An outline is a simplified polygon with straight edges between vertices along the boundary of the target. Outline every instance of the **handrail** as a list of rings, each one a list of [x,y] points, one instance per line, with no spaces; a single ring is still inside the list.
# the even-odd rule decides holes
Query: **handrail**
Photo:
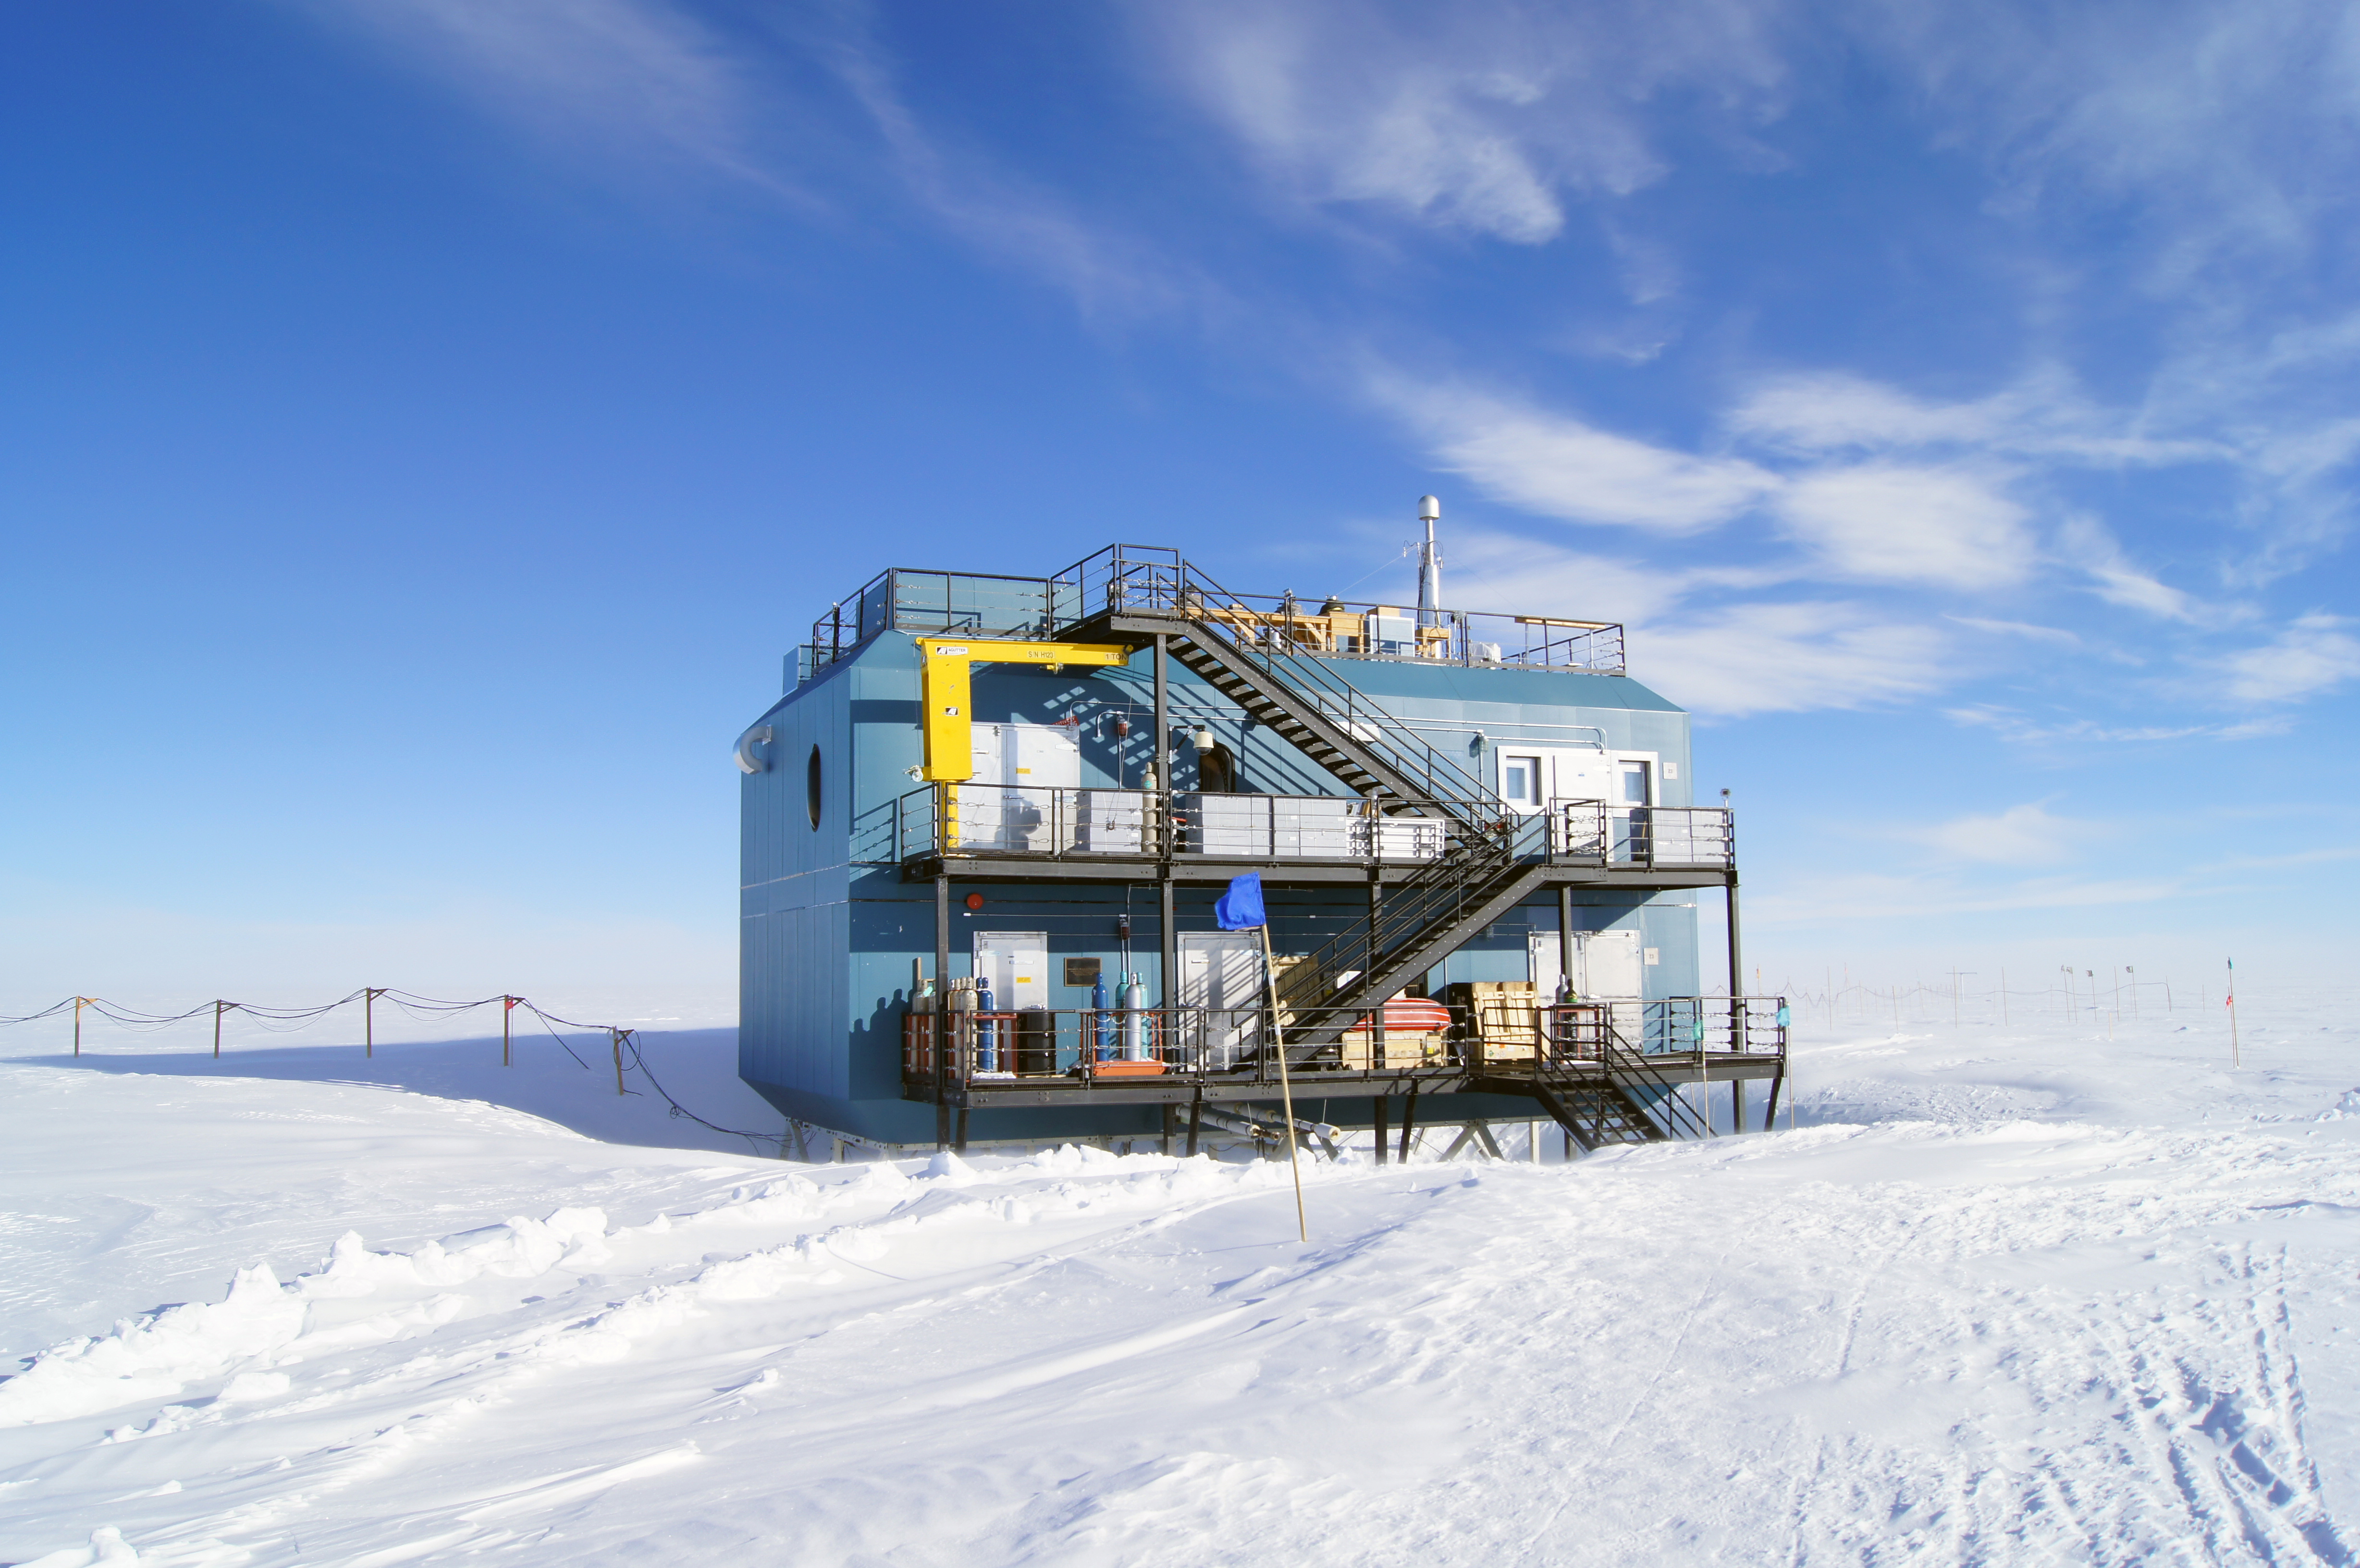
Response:
[[[1617,806],[1602,801],[1560,801],[1550,809],[1553,855],[1605,865],[1727,866],[1734,863],[1733,814],[1729,808],[1699,807]]]
[[[1503,813],[1507,805],[1475,775],[1430,745],[1380,704],[1295,643],[1284,644],[1277,657],[1263,651],[1218,617],[1239,598],[1175,552],[1159,548],[1114,545],[1067,568],[1052,580],[1060,589],[1071,586],[1070,597],[1053,590],[1061,633],[1102,615],[1128,612],[1169,613],[1187,621],[1191,634],[1218,637],[1222,651],[1298,698],[1306,699],[1321,716],[1424,787],[1427,799],[1411,803],[1439,805],[1459,817]],[[1284,672],[1274,659],[1281,655],[1291,662]]]
[[[1218,610],[1257,631],[1310,646],[1303,649],[1323,657],[1612,675],[1625,674],[1625,633],[1621,624],[1478,611],[1410,609],[1362,601],[1316,609],[1292,594],[1240,594],[1218,591]],[[1061,610],[1082,603],[1076,574],[1098,557],[1090,557],[1054,577],[890,566],[814,620],[803,655],[804,677],[814,674],[885,629],[975,630],[1011,636],[1049,636]],[[906,596],[904,580],[923,585],[988,584],[1038,590],[1039,615],[1024,614],[1022,625],[985,627],[983,617],[1005,618],[1002,610],[965,609]],[[1123,582],[1152,600],[1160,576],[1178,585],[1192,576],[1209,590],[1215,586],[1169,548],[1115,544],[1099,555],[1121,554],[1130,564]]]
[[[1365,1006],[1369,998],[1355,996],[1370,976],[1391,965],[1437,929],[1454,923],[1497,891],[1502,878],[1520,874],[1529,860],[1517,852],[1513,823],[1488,833],[1461,834],[1443,858],[1424,867],[1399,885],[1385,888],[1373,921],[1353,923],[1301,961],[1277,986],[1282,1003],[1298,1011],[1313,1028],[1333,1027],[1338,1016]],[[1354,976],[1349,982],[1333,979],[1348,972]]]
[[[1601,1062],[1611,1075],[1618,1073],[1646,1079],[1646,1085],[1658,1091],[1652,1106],[1639,1100],[1641,1111],[1657,1117],[1670,1136],[1714,1136],[1710,1121],[1688,1105],[1678,1091],[1682,1085],[1657,1071],[1644,1053],[1630,1049],[1610,1019],[1604,1023],[1601,1042]]]

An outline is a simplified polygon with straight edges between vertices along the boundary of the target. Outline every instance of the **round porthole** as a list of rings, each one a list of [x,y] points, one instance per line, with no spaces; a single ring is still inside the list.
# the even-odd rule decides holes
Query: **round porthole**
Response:
[[[820,826],[823,804],[823,766],[820,749],[815,744],[811,751],[807,765],[807,800],[809,819],[814,831]]]

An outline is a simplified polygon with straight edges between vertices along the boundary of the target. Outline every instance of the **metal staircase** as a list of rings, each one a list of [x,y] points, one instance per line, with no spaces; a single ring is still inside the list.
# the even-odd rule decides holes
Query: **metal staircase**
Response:
[[[1494,1079],[1498,1088],[1521,1090],[1535,1098],[1587,1153],[1609,1146],[1712,1136],[1711,1127],[1679,1093],[1681,1085],[1621,1036],[1607,1007],[1578,1007],[1554,1012],[1527,1073]]]
[[[1528,1090],[1585,1154],[1606,1147],[1667,1140],[1668,1136],[1620,1085],[1603,1078],[1551,1083],[1546,1077],[1537,1077]]]
[[[1286,633],[1283,615],[1256,612],[1173,551],[1160,547],[1113,546],[1054,578],[1052,627],[1057,637],[1142,646],[1162,634],[1170,656],[1362,797],[1374,797],[1384,812],[1447,817],[1472,827],[1496,822],[1509,810],[1471,768],[1435,747]]]
[[[1290,1062],[1307,1062],[1331,1048],[1371,1009],[1427,971],[1544,884],[1548,858],[1547,822],[1514,812],[1469,767],[1441,752],[1285,634],[1284,618],[1258,614],[1169,550],[1116,545],[1058,575],[1053,623],[1059,636],[1142,643],[1165,635],[1167,652],[1382,811],[1442,817],[1448,824],[1443,854],[1385,892],[1368,926],[1343,933],[1292,969],[1277,987]]]

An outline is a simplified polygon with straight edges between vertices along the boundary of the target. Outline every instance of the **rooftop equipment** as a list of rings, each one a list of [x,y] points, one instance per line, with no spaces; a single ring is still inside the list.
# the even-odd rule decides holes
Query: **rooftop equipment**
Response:
[[[1436,537],[1436,524],[1440,515],[1439,500],[1431,495],[1420,497],[1419,517],[1424,525],[1425,536],[1420,553],[1418,588],[1418,626],[1428,626],[1439,624],[1439,614],[1442,608],[1441,558]]]

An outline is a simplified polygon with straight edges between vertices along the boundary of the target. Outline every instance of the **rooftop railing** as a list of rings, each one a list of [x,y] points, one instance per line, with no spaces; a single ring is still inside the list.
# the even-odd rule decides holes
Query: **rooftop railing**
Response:
[[[1123,610],[1184,611],[1222,626],[1247,645],[1313,656],[1623,674],[1625,634],[1619,624],[1557,617],[1433,609],[1325,597],[1239,593],[1217,585],[1170,548],[1117,544],[1073,564],[1053,578],[1053,614],[1062,626]]]
[[[798,679],[806,680],[886,629],[1042,639],[1113,605],[1166,609],[1191,603],[1249,645],[1327,658],[1610,674],[1624,674],[1624,629],[1617,624],[1557,617],[1408,607],[1374,602],[1213,591],[1177,552],[1163,547],[1117,545],[1048,578],[890,568],[815,620],[798,658]]]
[[[1036,639],[1051,635],[1051,583],[1047,579],[991,574],[937,572],[894,568],[883,572],[814,622],[803,665],[805,679],[886,629]]]

